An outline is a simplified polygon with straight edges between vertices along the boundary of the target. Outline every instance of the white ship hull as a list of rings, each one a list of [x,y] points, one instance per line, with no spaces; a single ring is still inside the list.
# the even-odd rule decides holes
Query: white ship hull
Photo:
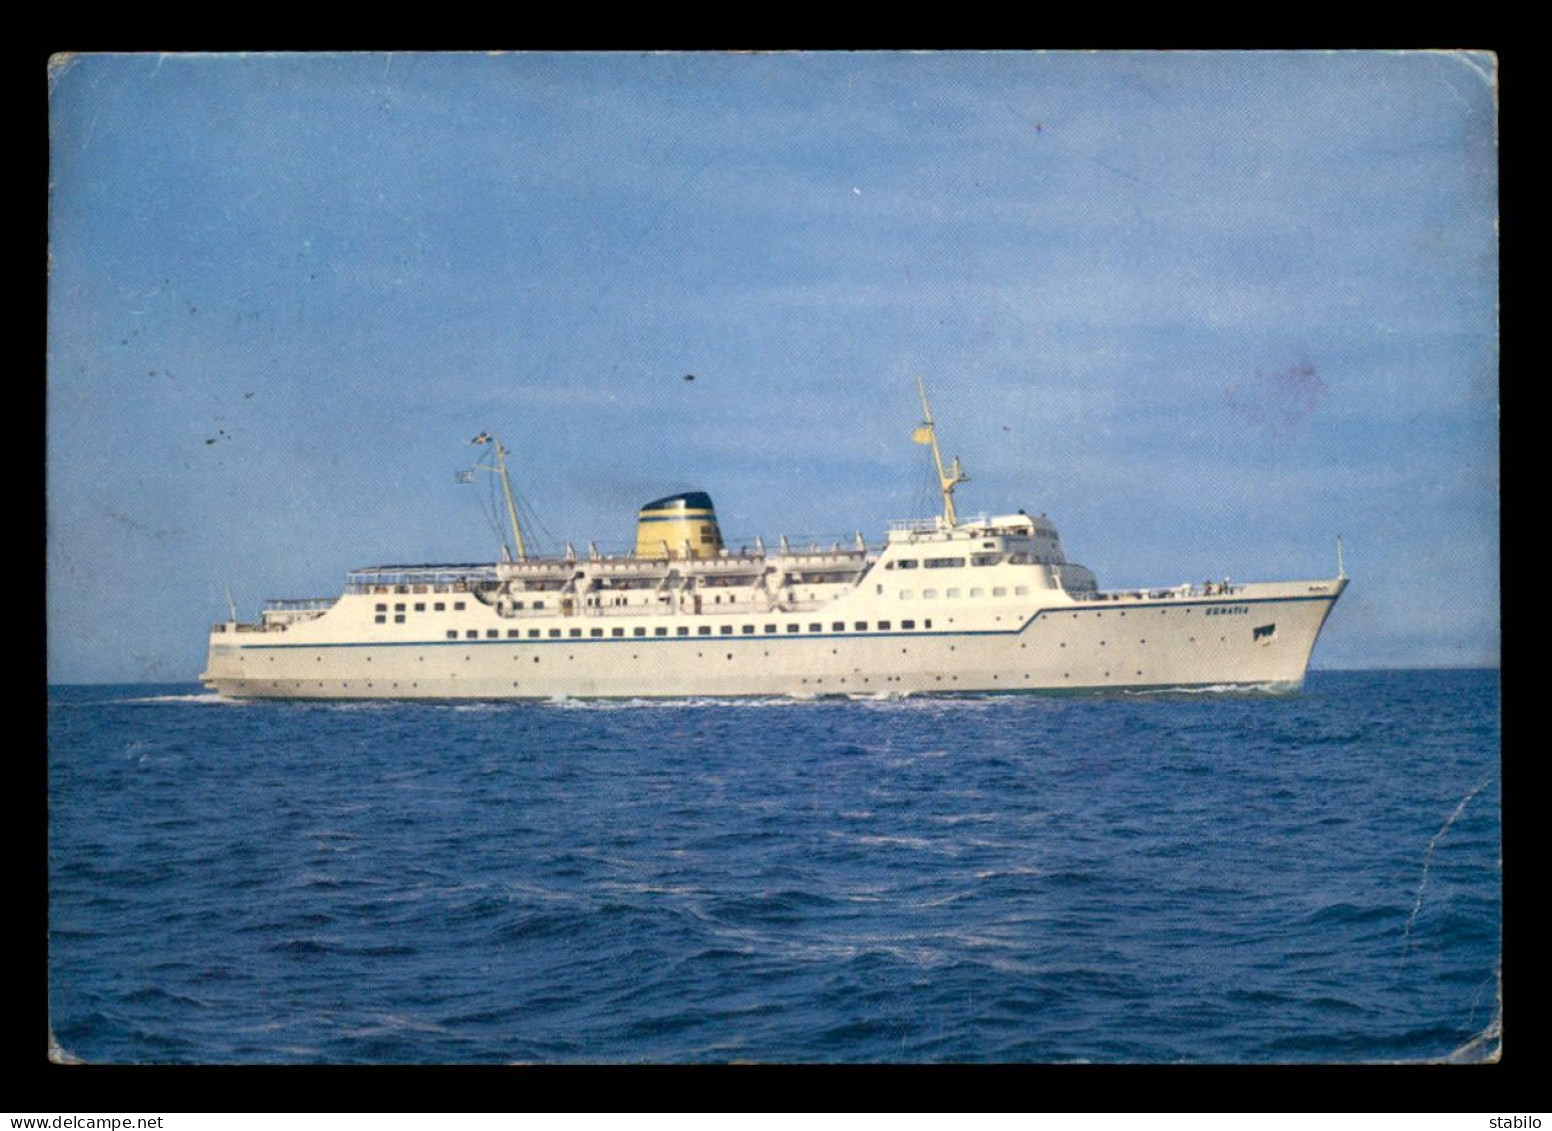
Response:
[[[944,501],[943,516],[894,522],[883,545],[792,549],[784,536],[777,551],[725,547],[709,495],[696,491],[657,499],[640,509],[635,550],[625,554],[528,558],[500,444],[484,432],[472,443],[489,446],[507,504],[517,558],[490,565],[384,566],[353,571],[341,598],[270,602],[259,623],[214,625],[203,682],[225,696],[333,699],[549,699],[559,697],[856,696],[1117,690],[1228,685],[1290,691],[1300,689],[1319,631],[1347,582],[1340,565],[1335,579],[1234,585],[1224,582],[1103,594],[1088,569],[1070,562],[1049,519],[1024,513],[959,520],[953,489],[966,480],[957,458],[945,467],[921,381],[923,420],[912,438],[931,447]]]
[[[1018,598],[902,603],[898,596],[867,583],[815,610],[654,615],[603,610],[516,618],[472,600],[460,611],[407,613],[403,623],[375,623],[385,603],[382,593],[345,594],[323,614],[276,631],[244,631],[236,624],[215,626],[204,684],[231,698],[364,699],[549,699],[558,697],[845,696],[1075,691],[1236,686],[1272,691],[1299,690],[1320,629],[1347,582],[1340,579],[1236,585],[1230,590],[1073,596],[1057,588]]]

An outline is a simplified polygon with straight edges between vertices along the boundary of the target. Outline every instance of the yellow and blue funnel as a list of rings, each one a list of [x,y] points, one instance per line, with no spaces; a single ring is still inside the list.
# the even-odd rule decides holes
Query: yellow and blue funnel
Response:
[[[640,509],[635,554],[641,558],[704,558],[717,557],[724,547],[710,496],[703,492],[689,492],[649,502]]]

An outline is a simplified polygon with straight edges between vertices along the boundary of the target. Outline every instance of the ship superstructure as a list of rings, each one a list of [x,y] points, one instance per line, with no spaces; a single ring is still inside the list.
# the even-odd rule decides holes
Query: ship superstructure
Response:
[[[932,518],[893,522],[882,545],[868,545],[859,532],[849,544],[727,548],[709,494],[698,491],[666,496],[642,506],[632,553],[528,556],[499,441],[484,432],[474,442],[491,445],[514,545],[495,563],[379,566],[351,571],[341,597],[267,601],[259,622],[214,624],[203,683],[227,696],[307,698],[486,698],[887,695],[1242,685],[1280,691],[1300,688],[1318,632],[1347,582],[1343,571],[1328,579],[1240,584],[1210,582],[1118,592],[1100,591],[1090,570],[1068,561],[1055,528],[1044,515],[959,516],[953,490],[967,480],[957,458],[944,465],[924,387],[915,441],[931,447],[944,510]]]

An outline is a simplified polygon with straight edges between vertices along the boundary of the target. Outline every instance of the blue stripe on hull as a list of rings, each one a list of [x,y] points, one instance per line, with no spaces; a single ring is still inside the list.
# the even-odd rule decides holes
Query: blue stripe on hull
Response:
[[[545,645],[743,642],[768,644],[777,641],[793,642],[818,639],[917,637],[963,637],[1020,635],[1042,616],[1084,612],[1129,611],[1136,609],[1231,606],[1325,601],[1334,606],[1337,594],[1257,598],[1229,601],[1153,602],[1128,605],[1125,610],[1109,609],[1083,610],[1066,607],[1039,610],[1017,628],[981,630],[928,630],[859,632],[758,634],[663,636],[462,639],[280,644],[238,644],[243,650],[274,649],[370,648],[496,645],[516,646]],[[800,614],[806,618],[816,614],[808,612]],[[784,613],[782,617],[788,620],[794,614]]]

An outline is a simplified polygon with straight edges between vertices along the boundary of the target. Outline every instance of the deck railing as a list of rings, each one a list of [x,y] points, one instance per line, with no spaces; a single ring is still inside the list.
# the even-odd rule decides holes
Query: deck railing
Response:
[[[1229,596],[1242,592],[1246,586],[1231,584],[1227,582],[1207,582],[1200,585],[1185,585],[1163,589],[1116,590],[1102,591],[1078,591],[1069,593],[1075,600],[1101,602],[1124,601],[1152,601],[1176,599],[1194,599],[1206,596]]]

